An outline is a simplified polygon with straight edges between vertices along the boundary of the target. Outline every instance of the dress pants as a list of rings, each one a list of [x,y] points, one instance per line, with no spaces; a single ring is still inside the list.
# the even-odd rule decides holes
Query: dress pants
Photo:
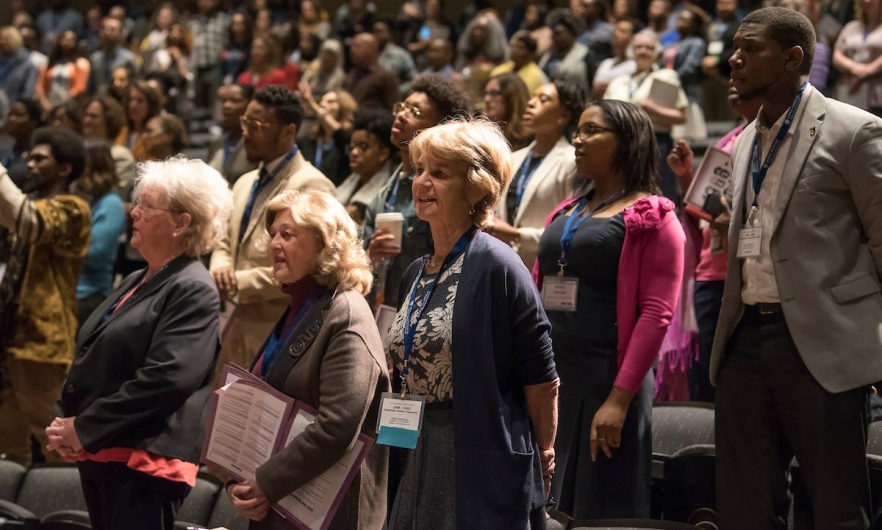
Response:
[[[93,530],[173,530],[177,512],[191,488],[187,484],[155,477],[131,469],[121,462],[99,462],[85,461],[78,464],[82,487]]]
[[[54,406],[61,394],[68,369],[65,364],[36,362],[9,357],[5,362],[7,381],[0,382],[0,454],[5,454],[7,458],[28,466],[32,459],[31,435],[38,440],[46,462],[61,462],[63,458],[56,452],[47,450],[48,438],[44,430],[56,418]]]
[[[699,334],[699,354],[698,359],[688,371],[690,394],[690,400],[713,403],[715,399],[715,388],[710,384],[709,375],[710,359],[714,338],[722,303],[722,298],[725,281],[696,281],[694,288],[694,306]]]
[[[716,398],[717,503],[720,530],[785,530],[789,507],[788,489],[788,471],[793,455],[798,460],[816,529],[863,530],[869,527],[870,496],[866,454],[868,387],[863,387],[836,394],[826,391],[808,371],[798,352],[782,315],[761,316],[748,309],[727,345],[726,357],[718,375]]]

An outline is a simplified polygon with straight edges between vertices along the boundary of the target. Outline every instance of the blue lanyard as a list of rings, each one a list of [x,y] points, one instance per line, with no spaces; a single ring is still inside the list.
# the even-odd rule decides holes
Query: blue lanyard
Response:
[[[229,160],[232,149],[231,137],[227,136],[224,142],[224,146],[222,166],[226,166]]]
[[[516,206],[519,207],[521,203],[525,189],[530,180],[533,176],[538,168],[541,164],[541,158],[533,169],[529,169],[533,161],[533,150],[531,150],[521,167],[520,174],[516,189]]]
[[[407,362],[412,352],[418,323],[423,317],[440,278],[449,266],[465,252],[475,230],[471,228],[461,236],[445,258],[439,271],[432,280],[422,300],[422,304],[413,322],[412,318],[416,303],[416,293],[424,273],[428,258],[424,260],[411,292],[403,326],[404,330],[404,344],[403,367],[400,374],[405,391],[406,389],[406,377],[409,372]]]
[[[758,198],[761,187],[766,177],[767,171],[773,163],[780,149],[793,122],[805,88],[808,83],[804,83],[799,89],[793,102],[787,112],[784,121],[769,150],[765,159],[760,166],[759,160],[760,146],[760,139],[759,134],[755,135],[752,151],[752,183],[754,194],[754,198],[752,204],[752,208],[758,208]]]
[[[385,212],[387,213],[395,211],[399,186],[402,179],[402,172],[400,171],[395,174],[392,185],[388,194],[385,203]]]
[[[257,196],[264,187],[275,179],[287,166],[296,155],[298,151],[296,143],[293,147],[285,156],[271,173],[267,171],[265,167],[260,170],[258,179],[253,183],[249,198],[243,213],[242,219],[240,223],[239,240],[240,244],[243,239],[248,226],[255,201]]]
[[[587,207],[589,200],[588,195],[582,197],[578,202],[576,207],[566,221],[560,242],[561,248],[561,254],[558,263],[560,267],[559,277],[563,275],[564,269],[567,264],[566,254],[579,227],[586,219],[592,217],[594,214],[608,206],[626,194],[623,188],[603,201],[586,215],[580,215]]]
[[[265,378],[271,366],[281,349],[288,341],[297,325],[306,315],[324,290],[316,288],[315,292],[306,300],[300,309],[291,321],[281,329],[278,327],[270,334],[263,352],[263,358],[261,362],[261,375]]]
[[[648,73],[638,82],[637,82],[636,86],[632,88],[632,84],[633,78],[629,82],[629,96],[628,100],[632,101],[635,94],[646,80],[651,76],[652,72],[656,71],[656,67],[653,65],[652,71]]]

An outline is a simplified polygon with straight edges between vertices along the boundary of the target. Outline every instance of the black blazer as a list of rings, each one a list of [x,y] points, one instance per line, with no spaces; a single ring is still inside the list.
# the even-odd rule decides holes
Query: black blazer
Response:
[[[62,417],[76,416],[75,427],[84,449],[92,453],[111,447],[136,448],[162,456],[198,463],[202,439],[202,412],[210,393],[220,345],[218,323],[220,301],[214,282],[205,267],[195,258],[181,256],[171,262],[138,288],[132,297],[103,322],[104,315],[126,293],[139,282],[145,271],[133,272],[95,311],[83,324],[77,338],[77,352],[58,404]]]

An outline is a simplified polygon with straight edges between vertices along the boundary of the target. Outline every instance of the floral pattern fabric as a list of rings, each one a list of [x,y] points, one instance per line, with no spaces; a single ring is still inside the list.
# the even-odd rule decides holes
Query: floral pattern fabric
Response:
[[[437,274],[424,274],[416,285],[412,285],[389,333],[391,356],[399,372],[404,366],[404,323],[407,311],[407,307],[414,289],[416,289],[415,304],[410,323],[416,323],[413,351],[407,363],[408,373],[406,380],[409,393],[426,395],[426,403],[453,401],[452,364],[452,329],[453,309],[464,258],[462,254],[440,275],[436,289],[428,301],[424,301],[426,294]],[[428,306],[421,319],[419,317],[425,302]]]

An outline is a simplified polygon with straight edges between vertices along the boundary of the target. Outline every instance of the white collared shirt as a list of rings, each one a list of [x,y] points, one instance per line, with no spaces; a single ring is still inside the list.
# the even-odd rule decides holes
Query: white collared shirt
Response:
[[[741,294],[743,303],[751,305],[761,303],[779,303],[780,299],[771,257],[770,244],[774,228],[775,219],[780,219],[784,212],[778,207],[778,197],[782,176],[793,144],[792,137],[801,124],[807,101],[813,89],[811,85],[807,84],[792,124],[773,162],[770,166],[760,189],[758,208],[751,225],[748,219],[755,194],[753,189],[752,178],[753,165],[751,156],[745,184],[745,227],[761,227],[762,231],[760,256],[754,257],[742,258],[742,275],[743,285]],[[761,107],[756,120],[756,133],[760,140],[760,162],[764,161],[785,119],[786,112],[770,127],[763,126],[763,111]],[[752,150],[753,144],[742,144],[741,149]],[[799,164],[803,161],[793,161]]]

